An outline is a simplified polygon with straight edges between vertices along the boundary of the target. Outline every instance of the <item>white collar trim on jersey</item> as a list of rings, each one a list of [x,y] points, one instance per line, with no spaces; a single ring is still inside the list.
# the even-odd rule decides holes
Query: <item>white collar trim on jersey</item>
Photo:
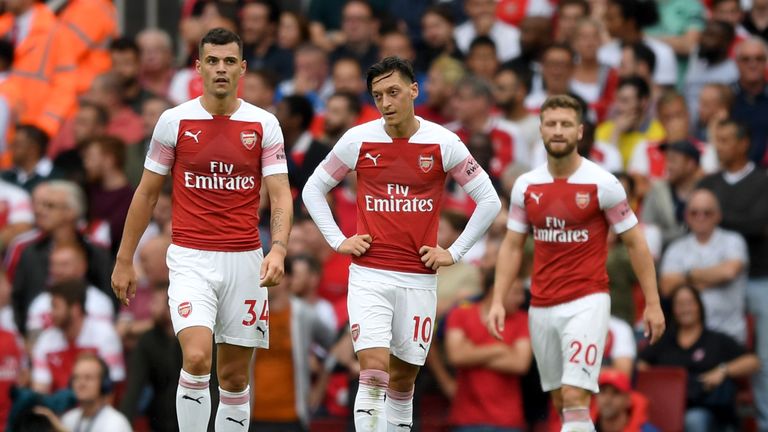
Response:
[[[723,176],[724,180],[731,185],[737,183],[743,179],[751,173],[755,169],[755,165],[751,160],[741,169],[737,171],[733,172],[724,171]]]

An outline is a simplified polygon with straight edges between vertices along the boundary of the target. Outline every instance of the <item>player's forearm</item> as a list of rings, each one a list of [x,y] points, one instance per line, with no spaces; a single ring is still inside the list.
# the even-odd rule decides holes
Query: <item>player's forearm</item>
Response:
[[[648,249],[643,237],[626,244],[632,268],[640,284],[645,299],[646,305],[660,305],[660,300],[656,280],[656,274],[653,259]]]
[[[279,196],[270,198],[271,205],[270,228],[272,243],[279,242],[283,247],[287,247],[291,228],[293,221],[293,207],[290,192]]]
[[[132,262],[139,241],[147,227],[158,199],[159,193],[154,193],[151,191],[144,190],[140,187],[134,194],[126,219],[121,243],[117,255],[117,260],[123,262]]]
[[[302,199],[310,215],[328,243],[335,251],[346,238],[341,231],[335,221],[331,210],[325,197],[332,187],[324,182],[314,173],[307,182],[302,193]]]
[[[468,192],[477,205],[471,217],[462,233],[457,239],[448,249],[455,262],[458,262],[466,253],[486,232],[498,214],[501,208],[501,203],[489,179],[486,177],[483,183]]]

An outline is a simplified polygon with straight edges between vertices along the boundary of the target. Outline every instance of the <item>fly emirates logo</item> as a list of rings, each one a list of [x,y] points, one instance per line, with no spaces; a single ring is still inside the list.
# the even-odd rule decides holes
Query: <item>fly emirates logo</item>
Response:
[[[232,176],[234,169],[234,164],[217,161],[210,161],[210,175],[200,175],[190,172],[184,172],[184,185],[188,188],[194,189],[217,190],[226,190],[230,191],[254,189],[256,184],[254,176]]]
[[[570,230],[565,228],[566,225],[565,220],[549,216],[545,218],[545,228],[534,227],[534,237],[535,241],[562,243],[582,243],[589,241],[589,232],[587,229],[575,230]]]
[[[377,197],[365,194],[365,203],[366,211],[375,212],[403,212],[407,213],[430,212],[434,211],[434,203],[432,198],[422,199],[415,197],[409,197],[410,186],[398,184],[387,184],[387,197]]]

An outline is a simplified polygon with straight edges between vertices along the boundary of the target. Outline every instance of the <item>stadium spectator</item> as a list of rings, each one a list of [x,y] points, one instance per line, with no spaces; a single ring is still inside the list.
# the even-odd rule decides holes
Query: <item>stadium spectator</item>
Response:
[[[25,364],[26,358],[23,341],[16,333],[7,329],[0,327],[0,396],[0,431],[5,431],[12,405],[10,394],[12,387],[19,385],[24,385],[23,378],[27,373]]]
[[[134,145],[130,146],[125,146],[125,158],[124,171],[129,184],[134,188],[138,186],[143,170],[143,166],[151,141],[152,133],[162,113],[166,110],[171,107],[169,102],[162,98],[151,96],[142,103],[141,115],[144,136],[141,141]],[[244,79],[244,87],[247,85]],[[89,140],[83,142],[89,142]]]
[[[341,32],[344,42],[330,53],[330,62],[333,63],[341,57],[352,57],[358,60],[362,69],[366,70],[379,59],[378,50],[375,40],[379,27],[373,8],[366,0],[350,0],[343,6],[341,14]]]
[[[762,39],[763,41],[768,42],[768,1],[764,0],[753,0],[751,9],[749,8],[743,21],[744,28],[751,34]]]
[[[698,113],[699,95],[703,86],[709,84],[731,84],[739,78],[739,72],[735,62],[729,56],[729,50],[734,39],[734,29],[729,24],[717,21],[708,21],[702,33],[699,44],[695,46],[689,57],[685,79],[683,84],[687,103],[693,122],[698,121],[695,117]]]
[[[131,107],[135,113],[141,114],[142,104],[153,95],[142,86],[139,80],[139,74],[141,65],[140,50],[134,39],[127,37],[121,37],[112,41],[109,46],[112,66],[112,71],[120,78],[124,102]]]
[[[768,365],[768,234],[768,196],[765,192],[768,188],[768,174],[763,170],[759,169],[748,159],[750,136],[745,125],[731,120],[722,120],[715,130],[715,138],[714,142],[721,168],[720,172],[706,177],[699,183],[702,187],[712,190],[720,203],[722,214],[721,227],[738,232],[746,239],[749,255],[749,269],[747,289],[747,310],[754,317],[756,334],[755,349],[762,364]],[[760,428],[768,428],[768,368],[763,367],[753,378],[752,384],[757,412],[757,421]]]
[[[15,54],[12,66],[14,73],[8,76],[0,85],[0,95],[5,98],[19,123],[36,125],[51,137],[57,133],[62,123],[76,108],[76,98],[75,93],[78,78],[75,73],[75,61],[64,37],[57,37],[58,19],[46,4],[31,0],[19,0],[6,3],[4,14],[0,15],[0,38],[10,41],[15,48]]]
[[[320,140],[328,149],[332,148],[345,132],[358,123],[358,118],[361,114],[361,103],[358,96],[349,92],[337,91],[327,101],[325,114],[323,118],[323,133]]]
[[[467,52],[465,61],[468,72],[472,75],[490,82],[492,80],[500,65],[496,55],[496,45],[490,37],[486,36],[477,36],[471,43]]]
[[[719,21],[730,24],[735,29],[735,37],[729,52],[732,56],[734,46],[749,37],[750,33],[746,29],[743,24],[745,13],[739,0],[712,0],[710,11],[712,20]]]
[[[567,45],[549,45],[541,54],[541,74],[534,77],[532,89],[525,101],[525,105],[528,110],[534,113],[538,113],[541,106],[548,96],[572,93],[571,84],[573,75],[575,60],[575,54],[571,48]]]
[[[109,366],[109,375],[113,382],[124,381],[125,375],[122,346],[112,323],[87,317],[85,313],[86,285],[83,281],[69,281],[52,285],[50,289],[52,308],[52,326],[41,333],[31,351],[32,363],[32,389],[41,393],[51,393],[67,387],[78,355],[83,352],[94,352],[104,359]]]
[[[581,20],[590,16],[590,3],[586,0],[560,0],[557,4],[556,18],[557,16],[556,25],[554,31],[554,40],[559,43],[568,43],[572,41],[578,24]]]
[[[279,22],[281,12],[277,2],[273,0],[252,0],[244,3],[240,10],[240,34],[243,40],[243,57],[250,69],[267,69],[276,73],[280,80],[288,80],[293,74],[293,57],[290,50],[280,47],[277,40]]]
[[[747,246],[742,236],[733,231],[725,230],[717,227],[722,218],[719,202],[712,192],[706,189],[699,189],[692,193],[685,207],[685,221],[691,232],[673,242],[664,254],[660,269],[660,291],[663,296],[669,296],[677,288],[684,285],[692,287],[698,290],[705,307],[706,316],[704,321],[708,329],[722,333],[745,345],[747,337],[746,320],[744,316],[748,262]]]
[[[730,86],[721,84],[705,84],[699,93],[698,110],[695,123],[693,123],[693,134],[696,139],[711,144],[714,140],[714,130],[718,122],[729,117],[734,97]],[[719,168],[717,160],[715,160],[714,171]]]
[[[124,415],[112,407],[109,402],[114,390],[114,385],[110,376],[110,369],[106,362],[96,354],[90,353],[83,353],[78,356],[74,364],[71,379],[71,385],[78,403],[78,407],[68,412],[62,416],[61,423],[68,430],[78,432],[82,428],[89,430],[99,430],[119,432],[131,432],[133,429]]]
[[[274,102],[279,81],[277,76],[269,70],[259,70],[247,69],[242,81],[242,91],[241,98],[245,101],[268,111],[274,114],[275,110]]]
[[[102,136],[86,142],[80,147],[87,179],[86,192],[88,204],[88,214],[89,220],[103,220],[109,223],[112,246],[111,252],[114,257],[122,237],[123,229],[134,189],[129,183],[124,170],[125,162],[125,146],[119,138],[111,136]]]
[[[599,124],[596,133],[596,140],[612,144],[617,147],[621,154],[623,163],[626,168],[636,146],[643,141],[660,141],[664,136],[664,130],[660,123],[654,119],[649,120],[647,116],[650,103],[650,90],[646,81],[638,76],[623,77],[619,81],[615,100],[612,108],[614,113],[613,119],[605,121]]]
[[[110,121],[109,113],[105,107],[86,101],[82,101],[74,117],[66,121],[59,134],[52,139],[48,148],[48,157],[53,159],[54,167],[64,179],[70,180],[80,183],[85,181],[82,162],[77,145],[95,137],[106,134]]]
[[[523,397],[520,387],[520,379],[528,370],[531,364],[532,355],[527,313],[519,309],[525,298],[523,285],[518,284],[508,292],[504,304],[507,311],[503,339],[498,341],[485,328],[492,296],[491,279],[485,283],[482,299],[474,303],[465,303],[452,310],[447,317],[445,343],[448,361],[456,370],[456,394],[451,404],[449,421],[456,431],[489,430],[520,431],[526,430],[523,409]]]
[[[463,301],[477,296],[483,292],[480,270],[474,265],[467,262],[466,258],[449,267],[438,269],[437,286],[438,284],[437,296],[436,319],[441,320],[456,305]],[[447,210],[443,210],[440,214],[437,243],[441,247],[446,248],[453,244],[465,228],[469,218],[461,212]],[[472,152],[476,157],[476,153]]]
[[[121,139],[127,145],[133,145],[141,141],[144,136],[143,126],[141,117],[137,114],[126,104],[124,99],[120,77],[112,72],[97,76],[94,80],[90,89],[85,95],[84,99],[95,104],[102,106],[108,111],[110,120],[107,129],[107,133],[115,136]]]
[[[456,84],[466,75],[466,71],[461,61],[446,55],[437,58],[430,66],[427,75],[427,81],[424,89],[427,95],[425,103],[416,108],[416,115],[433,122],[441,124],[446,124],[455,119],[451,104],[451,100],[456,90]]]
[[[577,24],[571,44],[578,60],[574,66],[570,87],[571,91],[585,100],[597,116],[596,121],[601,121],[606,117],[608,109],[613,101],[618,81],[618,76],[615,70],[609,66],[599,61],[597,53],[601,44],[600,37],[601,23],[590,19],[585,19]]]
[[[0,178],[23,188],[30,194],[36,185],[56,175],[52,162],[47,156],[48,136],[44,131],[33,125],[18,125],[9,147],[12,154],[12,165],[10,169],[1,173]]]
[[[270,316],[270,331],[282,337],[272,339],[269,350],[260,351],[253,362],[252,373],[254,384],[252,394],[251,429],[267,432],[301,432],[307,430],[313,407],[310,406],[310,393],[324,393],[313,388],[317,383],[312,384],[310,367],[314,345],[325,350],[330,349],[334,341],[335,329],[327,326],[325,321],[320,318],[313,306],[291,294],[292,274],[292,259],[286,263],[286,274],[281,283],[269,288]]]
[[[604,23],[610,35],[614,40],[601,46],[598,55],[600,61],[609,65],[618,66],[621,57],[621,46],[632,44],[642,41],[654,52],[656,59],[656,65],[652,81],[659,86],[674,86],[678,81],[677,62],[673,49],[666,43],[654,38],[644,35],[643,29],[656,23],[659,18],[656,2],[646,2],[642,0],[608,0],[605,16]]]
[[[35,208],[35,222],[40,232],[18,252],[18,260],[13,270],[13,290],[12,295],[15,319],[20,332],[24,334],[29,306],[34,298],[44,290],[49,272],[50,252],[56,246],[74,243],[78,244],[85,249],[88,263],[87,281],[101,290],[114,300],[111,292],[109,275],[111,268],[109,253],[86,239],[85,235],[79,228],[79,222],[87,215],[84,192],[74,183],[60,180],[54,180],[37,187],[41,191],[39,203]]]
[[[747,352],[738,342],[726,335],[706,328],[706,308],[696,288],[684,285],[676,289],[670,296],[671,306],[670,329],[657,344],[649,346],[639,353],[638,369],[646,370],[654,366],[673,366],[685,368],[688,373],[686,397],[685,431],[721,431],[734,422],[734,406],[736,393],[734,379],[750,376],[760,368],[760,363],[756,355]]]
[[[291,51],[303,44],[310,42],[309,24],[305,16],[296,12],[288,10],[283,10],[280,16],[277,32],[277,45],[284,50]]]
[[[329,74],[329,62],[328,57],[323,50],[314,45],[306,44],[297,48],[294,53],[294,64],[295,72],[292,78],[281,83],[278,87],[278,91],[281,97],[296,95],[305,96],[311,101],[315,111],[320,112],[324,110],[325,102],[333,91],[333,84]]]
[[[650,89],[652,105],[664,91],[665,87],[657,84],[654,80],[654,76],[656,65],[656,57],[652,49],[647,46],[644,42],[640,41],[635,43],[623,45],[621,49],[621,60],[618,67],[619,78],[623,78],[637,75],[647,83]]]
[[[541,16],[529,16],[524,18],[520,25],[520,54],[513,59],[504,63],[505,65],[525,72],[534,73],[538,72],[540,58],[544,50],[552,44],[552,33],[551,22],[548,18]]]
[[[87,266],[85,252],[78,245],[66,244],[55,248],[50,254],[49,271],[48,278],[51,284],[63,283],[72,281],[79,282],[85,281]],[[32,345],[42,331],[53,325],[52,316],[52,297],[50,292],[44,292],[35,297],[29,307],[26,328],[28,342]],[[114,306],[111,298],[98,288],[88,285],[86,289],[85,310],[86,316],[97,320],[105,321],[111,324],[114,320],[115,314]]]
[[[282,129],[285,146],[285,151],[289,161],[288,168],[291,187],[294,191],[294,197],[298,196],[307,180],[317,166],[325,157],[330,149],[311,135],[309,129],[314,116],[314,111],[310,102],[306,97],[299,95],[293,95],[284,98],[277,104],[276,115]]]
[[[637,347],[633,330],[629,323],[622,319],[612,315],[609,319],[608,326],[608,333],[606,339],[602,363],[602,368],[611,368],[616,370],[629,377],[633,373],[637,351]]]
[[[307,306],[313,310],[319,320],[328,328],[336,331],[341,323],[339,323],[333,307],[330,302],[320,297],[317,292],[320,280],[322,270],[318,261],[312,255],[301,254],[289,257],[292,272],[289,284],[289,288],[292,296],[303,301]]]
[[[475,133],[484,133],[490,135],[493,146],[493,156],[488,174],[494,178],[499,178],[506,166],[514,162],[529,163],[528,147],[516,126],[505,119],[491,115],[494,102],[492,90],[489,84],[480,78],[470,76],[461,80],[456,86],[456,91],[451,101],[457,120],[446,125],[448,129],[456,133],[464,142],[468,141],[470,136]]]
[[[525,107],[524,102],[529,90],[530,82],[530,76],[524,72],[508,67],[504,67],[497,71],[493,81],[493,92],[496,105],[502,117],[515,125],[519,129],[520,133],[528,147],[529,153],[533,155],[539,142],[539,126],[540,120],[538,116],[529,112]]]
[[[764,166],[768,165],[767,153],[768,139],[768,124],[765,120],[768,116],[768,83],[765,72],[768,58],[768,49],[764,40],[756,38],[751,38],[744,41],[736,47],[736,62],[739,72],[739,78],[733,85],[734,99],[731,114],[733,118],[746,124],[749,129],[751,141],[748,158],[756,164]],[[768,11],[768,1],[765,7]]]
[[[439,3],[428,7],[421,19],[422,45],[419,47],[416,62],[419,70],[427,70],[433,63],[437,59],[445,55],[462,61],[463,55],[457,46],[454,36],[455,19],[454,14],[449,5]]]
[[[604,369],[601,373],[598,381],[600,389],[592,409],[591,416],[597,430],[601,432],[618,432],[622,431],[643,432],[659,432],[659,430],[648,421],[648,412],[649,402],[642,394],[631,389],[630,382],[628,375],[618,370]]]
[[[678,1],[657,2],[657,6],[659,18],[657,22],[651,26],[644,29],[649,36],[654,37],[670,46],[679,60],[681,68],[685,67],[687,58],[695,49],[701,36],[706,33],[705,24],[705,8],[701,1]]]
[[[89,89],[94,78],[110,69],[111,65],[109,42],[118,36],[118,25],[115,6],[111,0],[70,0],[57,11],[59,23],[56,38],[64,39],[62,43],[67,49],[66,55],[73,60],[76,67],[74,73],[77,78],[76,90],[78,94],[83,94]]]
[[[462,53],[468,53],[471,42],[478,36],[489,36],[496,44],[498,49],[497,53],[499,61],[504,62],[517,57],[521,54],[520,46],[521,34],[518,28],[498,20],[496,16],[496,0],[465,0],[464,7],[468,20],[454,28],[454,37],[457,45]]]
[[[643,203],[642,218],[643,222],[655,225],[661,229],[663,246],[665,248],[674,240],[684,235],[687,230],[684,214],[685,205],[702,177],[699,167],[700,151],[694,144],[686,140],[669,142],[661,146],[666,162],[666,179],[658,178],[652,183]]]
[[[150,28],[141,31],[136,37],[136,41],[140,49],[140,72],[139,77],[141,85],[150,92],[160,97],[168,97],[170,84],[174,74],[173,64],[172,43],[171,39],[168,33],[163,30]]]

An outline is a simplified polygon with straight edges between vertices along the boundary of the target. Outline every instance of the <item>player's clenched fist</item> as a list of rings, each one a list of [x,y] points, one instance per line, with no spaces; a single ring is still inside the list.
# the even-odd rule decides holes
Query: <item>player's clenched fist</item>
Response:
[[[337,249],[337,252],[348,255],[361,256],[369,249],[373,238],[368,234],[358,234],[345,239]]]
[[[262,263],[260,274],[260,286],[265,287],[269,287],[277,285],[281,282],[284,275],[284,267],[285,253],[278,253],[274,251],[270,251],[264,259]]]
[[[435,270],[442,266],[449,266],[455,263],[454,262],[453,258],[449,252],[439,246],[434,247],[422,246],[419,251],[421,256],[421,260],[425,265],[428,268]]]
[[[647,305],[644,314],[644,318],[645,336],[650,338],[650,344],[656,343],[662,336],[665,330],[665,319],[660,305],[657,304],[653,305]]]
[[[488,330],[491,335],[500,340],[502,340],[501,334],[504,330],[506,311],[502,303],[494,301],[489,309],[487,325]]]
[[[120,303],[127,306],[130,302],[130,299],[134,297],[136,292],[136,275],[132,263],[123,263],[118,260],[113,271],[111,279],[111,283],[113,291]]]

